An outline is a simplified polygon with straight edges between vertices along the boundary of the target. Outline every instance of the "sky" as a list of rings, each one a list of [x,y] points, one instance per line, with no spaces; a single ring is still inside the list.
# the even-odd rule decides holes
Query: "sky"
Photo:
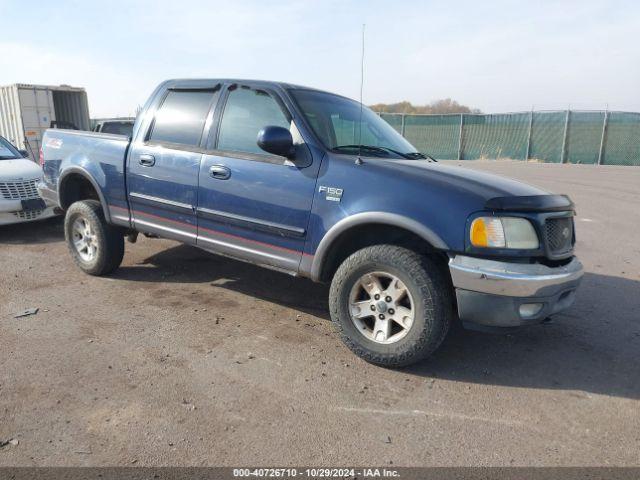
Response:
[[[170,0],[42,1],[0,0],[0,85],[16,83],[72,85],[87,88],[91,117],[132,115],[160,81],[170,78],[246,78],[284,81],[324,89],[354,98],[359,98],[362,24],[366,24],[365,45],[364,104],[389,103],[407,100],[419,105],[447,97],[487,113],[538,109],[606,109],[640,111],[640,2],[635,0],[529,1],[305,0]]]

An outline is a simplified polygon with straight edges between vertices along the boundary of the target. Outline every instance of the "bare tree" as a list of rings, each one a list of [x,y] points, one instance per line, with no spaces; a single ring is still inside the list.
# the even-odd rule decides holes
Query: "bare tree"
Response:
[[[370,107],[376,112],[389,113],[422,114],[442,114],[465,113],[481,113],[480,109],[473,109],[467,106],[460,104],[454,100],[447,98],[434,101],[427,105],[415,106],[407,101],[390,104],[375,104]]]

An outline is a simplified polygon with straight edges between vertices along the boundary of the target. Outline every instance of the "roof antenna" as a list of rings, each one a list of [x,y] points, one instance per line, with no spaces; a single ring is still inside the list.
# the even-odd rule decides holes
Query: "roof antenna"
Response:
[[[355,163],[358,165],[362,165],[363,163],[361,156],[362,144],[362,127],[363,105],[363,94],[364,72],[364,65],[365,43],[365,30],[366,24],[362,24],[362,38],[361,61],[361,71],[360,94],[360,103],[359,122],[358,145],[358,155]]]

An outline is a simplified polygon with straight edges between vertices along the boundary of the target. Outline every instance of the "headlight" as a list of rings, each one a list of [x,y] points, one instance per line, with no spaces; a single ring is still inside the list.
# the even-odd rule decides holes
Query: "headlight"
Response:
[[[530,221],[524,218],[506,217],[479,217],[472,222],[470,230],[470,240],[472,245],[476,247],[487,248],[533,249],[539,248],[539,241],[536,233]]]

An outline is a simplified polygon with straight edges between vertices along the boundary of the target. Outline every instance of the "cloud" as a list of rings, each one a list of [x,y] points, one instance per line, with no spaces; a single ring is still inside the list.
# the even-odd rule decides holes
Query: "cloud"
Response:
[[[640,110],[640,50],[636,46],[637,26],[640,22],[640,3],[596,0],[524,2],[497,1],[486,3],[463,0],[457,3],[410,0],[392,3],[379,0],[361,1],[225,1],[185,0],[178,2],[150,1],[74,2],[63,0],[37,5],[39,14],[31,19],[29,31],[25,32],[19,19],[24,10],[19,1],[3,3],[7,41],[0,42],[0,84],[13,82],[34,83],[67,83],[87,88],[92,116],[132,113],[162,79],[180,77],[226,77],[280,80],[321,88],[352,97],[359,95],[360,33],[362,22],[367,24],[364,98],[367,103],[409,100],[417,104],[448,97],[489,112],[539,108],[603,108],[606,102],[613,108]]]
[[[88,91],[91,116],[133,115],[137,105],[143,103],[153,88],[146,79],[137,79],[111,65],[100,62],[95,58],[66,51],[61,51],[23,43],[14,43],[0,42],[0,52],[3,52],[0,68],[2,84],[23,83],[53,85],[65,84],[83,87]]]

